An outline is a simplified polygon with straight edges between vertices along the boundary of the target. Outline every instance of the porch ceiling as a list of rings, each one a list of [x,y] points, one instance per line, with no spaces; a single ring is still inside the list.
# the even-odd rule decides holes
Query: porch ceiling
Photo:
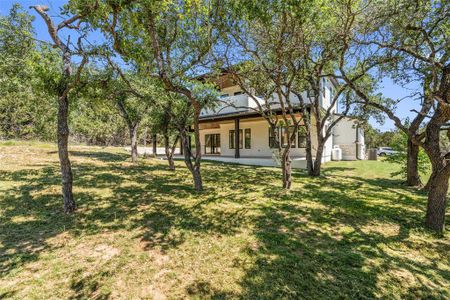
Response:
[[[266,120],[262,117],[258,115],[253,115],[251,116],[234,116],[217,120],[201,120],[200,124],[200,129],[206,129],[219,128],[221,123],[222,124],[227,124],[234,123],[234,120],[238,118],[241,123],[245,123],[259,121],[264,121]],[[301,114],[296,112],[295,116],[296,118],[300,118]],[[278,117],[280,121],[282,120],[282,116],[278,114]],[[303,119],[300,123],[302,125],[304,125]],[[290,116],[288,116],[288,119],[290,119]]]

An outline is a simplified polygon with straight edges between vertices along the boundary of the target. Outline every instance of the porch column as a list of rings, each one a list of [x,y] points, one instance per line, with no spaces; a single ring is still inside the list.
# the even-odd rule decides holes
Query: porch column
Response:
[[[155,134],[153,134],[152,139],[153,152],[153,156],[156,157],[157,155],[157,135]]]
[[[239,119],[235,119],[235,129],[234,127],[235,133],[235,158],[240,158],[240,147],[239,140],[240,142],[239,129]]]

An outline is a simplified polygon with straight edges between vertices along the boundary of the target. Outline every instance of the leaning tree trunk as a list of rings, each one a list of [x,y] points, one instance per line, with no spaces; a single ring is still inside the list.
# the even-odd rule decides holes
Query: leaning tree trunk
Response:
[[[283,184],[283,188],[287,190],[291,188],[292,180],[291,157],[290,159],[290,144],[288,148],[287,146],[283,151],[282,156],[281,167],[282,165]]]
[[[184,160],[187,167],[191,173],[193,177],[194,183],[194,187],[197,191],[201,191],[203,187],[202,184],[202,180],[200,172],[201,171],[197,168],[196,168],[192,161],[192,155],[190,146],[189,137],[187,133],[185,128],[180,128],[179,133],[180,131],[180,137],[182,142],[181,142],[183,149]]]
[[[425,225],[429,228],[435,231],[442,233],[445,228],[445,216],[447,201],[447,194],[449,186],[449,176],[443,172],[434,174],[430,180],[430,185],[428,195],[427,211],[426,214]]]
[[[130,132],[131,146],[131,150],[132,162],[135,163],[137,162],[138,154],[138,150],[137,146],[138,142],[137,134],[138,128],[138,124],[133,124],[135,125],[130,126],[129,130]]]
[[[419,173],[418,168],[418,161],[419,149],[420,149],[418,145],[414,144],[410,138],[408,138],[407,145],[407,185],[409,186],[413,186],[417,187],[422,186],[422,184]]]
[[[64,212],[69,214],[75,211],[76,205],[72,192],[73,178],[70,159],[69,160],[68,145],[69,131],[68,122],[69,104],[68,93],[69,89],[67,85],[58,98],[58,113],[57,124],[58,133],[57,131],[58,151],[62,180],[62,190],[64,205]],[[63,54],[64,71],[63,72],[64,77],[63,80],[67,83],[72,73],[70,53],[66,50]]]

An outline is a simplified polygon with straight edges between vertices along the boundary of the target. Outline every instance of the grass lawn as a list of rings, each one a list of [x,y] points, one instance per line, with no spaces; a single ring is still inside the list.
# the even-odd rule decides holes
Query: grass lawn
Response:
[[[295,170],[292,192],[281,190],[280,171],[274,168],[263,168],[204,162],[202,166],[205,190],[202,194],[193,190],[190,174],[181,161],[175,163],[178,168],[174,174],[167,170],[166,162],[152,159],[141,160],[138,165],[132,165],[127,154],[122,149],[78,146],[71,148],[74,176],[74,193],[80,209],[71,217],[63,214],[56,146],[36,143],[7,142],[0,145],[0,299],[173,299],[187,298],[198,299],[324,299],[417,298],[440,299],[450,298],[450,235],[447,231],[443,237],[434,235],[422,228],[426,199],[425,195],[401,185],[401,180],[390,175],[395,166],[380,161],[332,162],[325,165],[323,177],[312,179]]]

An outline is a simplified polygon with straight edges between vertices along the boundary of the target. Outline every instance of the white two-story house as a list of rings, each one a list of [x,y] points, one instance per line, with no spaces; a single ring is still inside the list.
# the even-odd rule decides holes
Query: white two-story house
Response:
[[[205,109],[201,112],[200,121],[201,152],[204,158],[234,158],[235,162],[251,162],[256,160],[270,162],[274,156],[273,137],[268,123],[255,108],[257,107],[255,100],[263,102],[260,98],[248,96],[234,83],[229,74],[223,73],[216,82],[220,92],[221,104],[214,109]],[[333,147],[339,147],[342,152],[342,159],[347,160],[365,159],[364,133],[355,119],[344,117],[333,129],[333,133],[326,143],[322,158],[323,162],[330,161]],[[305,146],[306,140],[304,127],[297,132],[291,151],[294,167],[305,167]],[[324,110],[328,108],[336,88],[336,83],[329,79],[323,79],[321,93],[322,101],[321,105]],[[285,126],[278,129],[279,140],[282,146],[287,144],[288,130]],[[317,138],[312,125],[312,147],[315,148],[317,144]],[[333,117],[338,116],[337,106],[332,108]],[[298,100],[294,96],[292,102],[298,104]],[[301,110],[297,114],[300,116]]]

